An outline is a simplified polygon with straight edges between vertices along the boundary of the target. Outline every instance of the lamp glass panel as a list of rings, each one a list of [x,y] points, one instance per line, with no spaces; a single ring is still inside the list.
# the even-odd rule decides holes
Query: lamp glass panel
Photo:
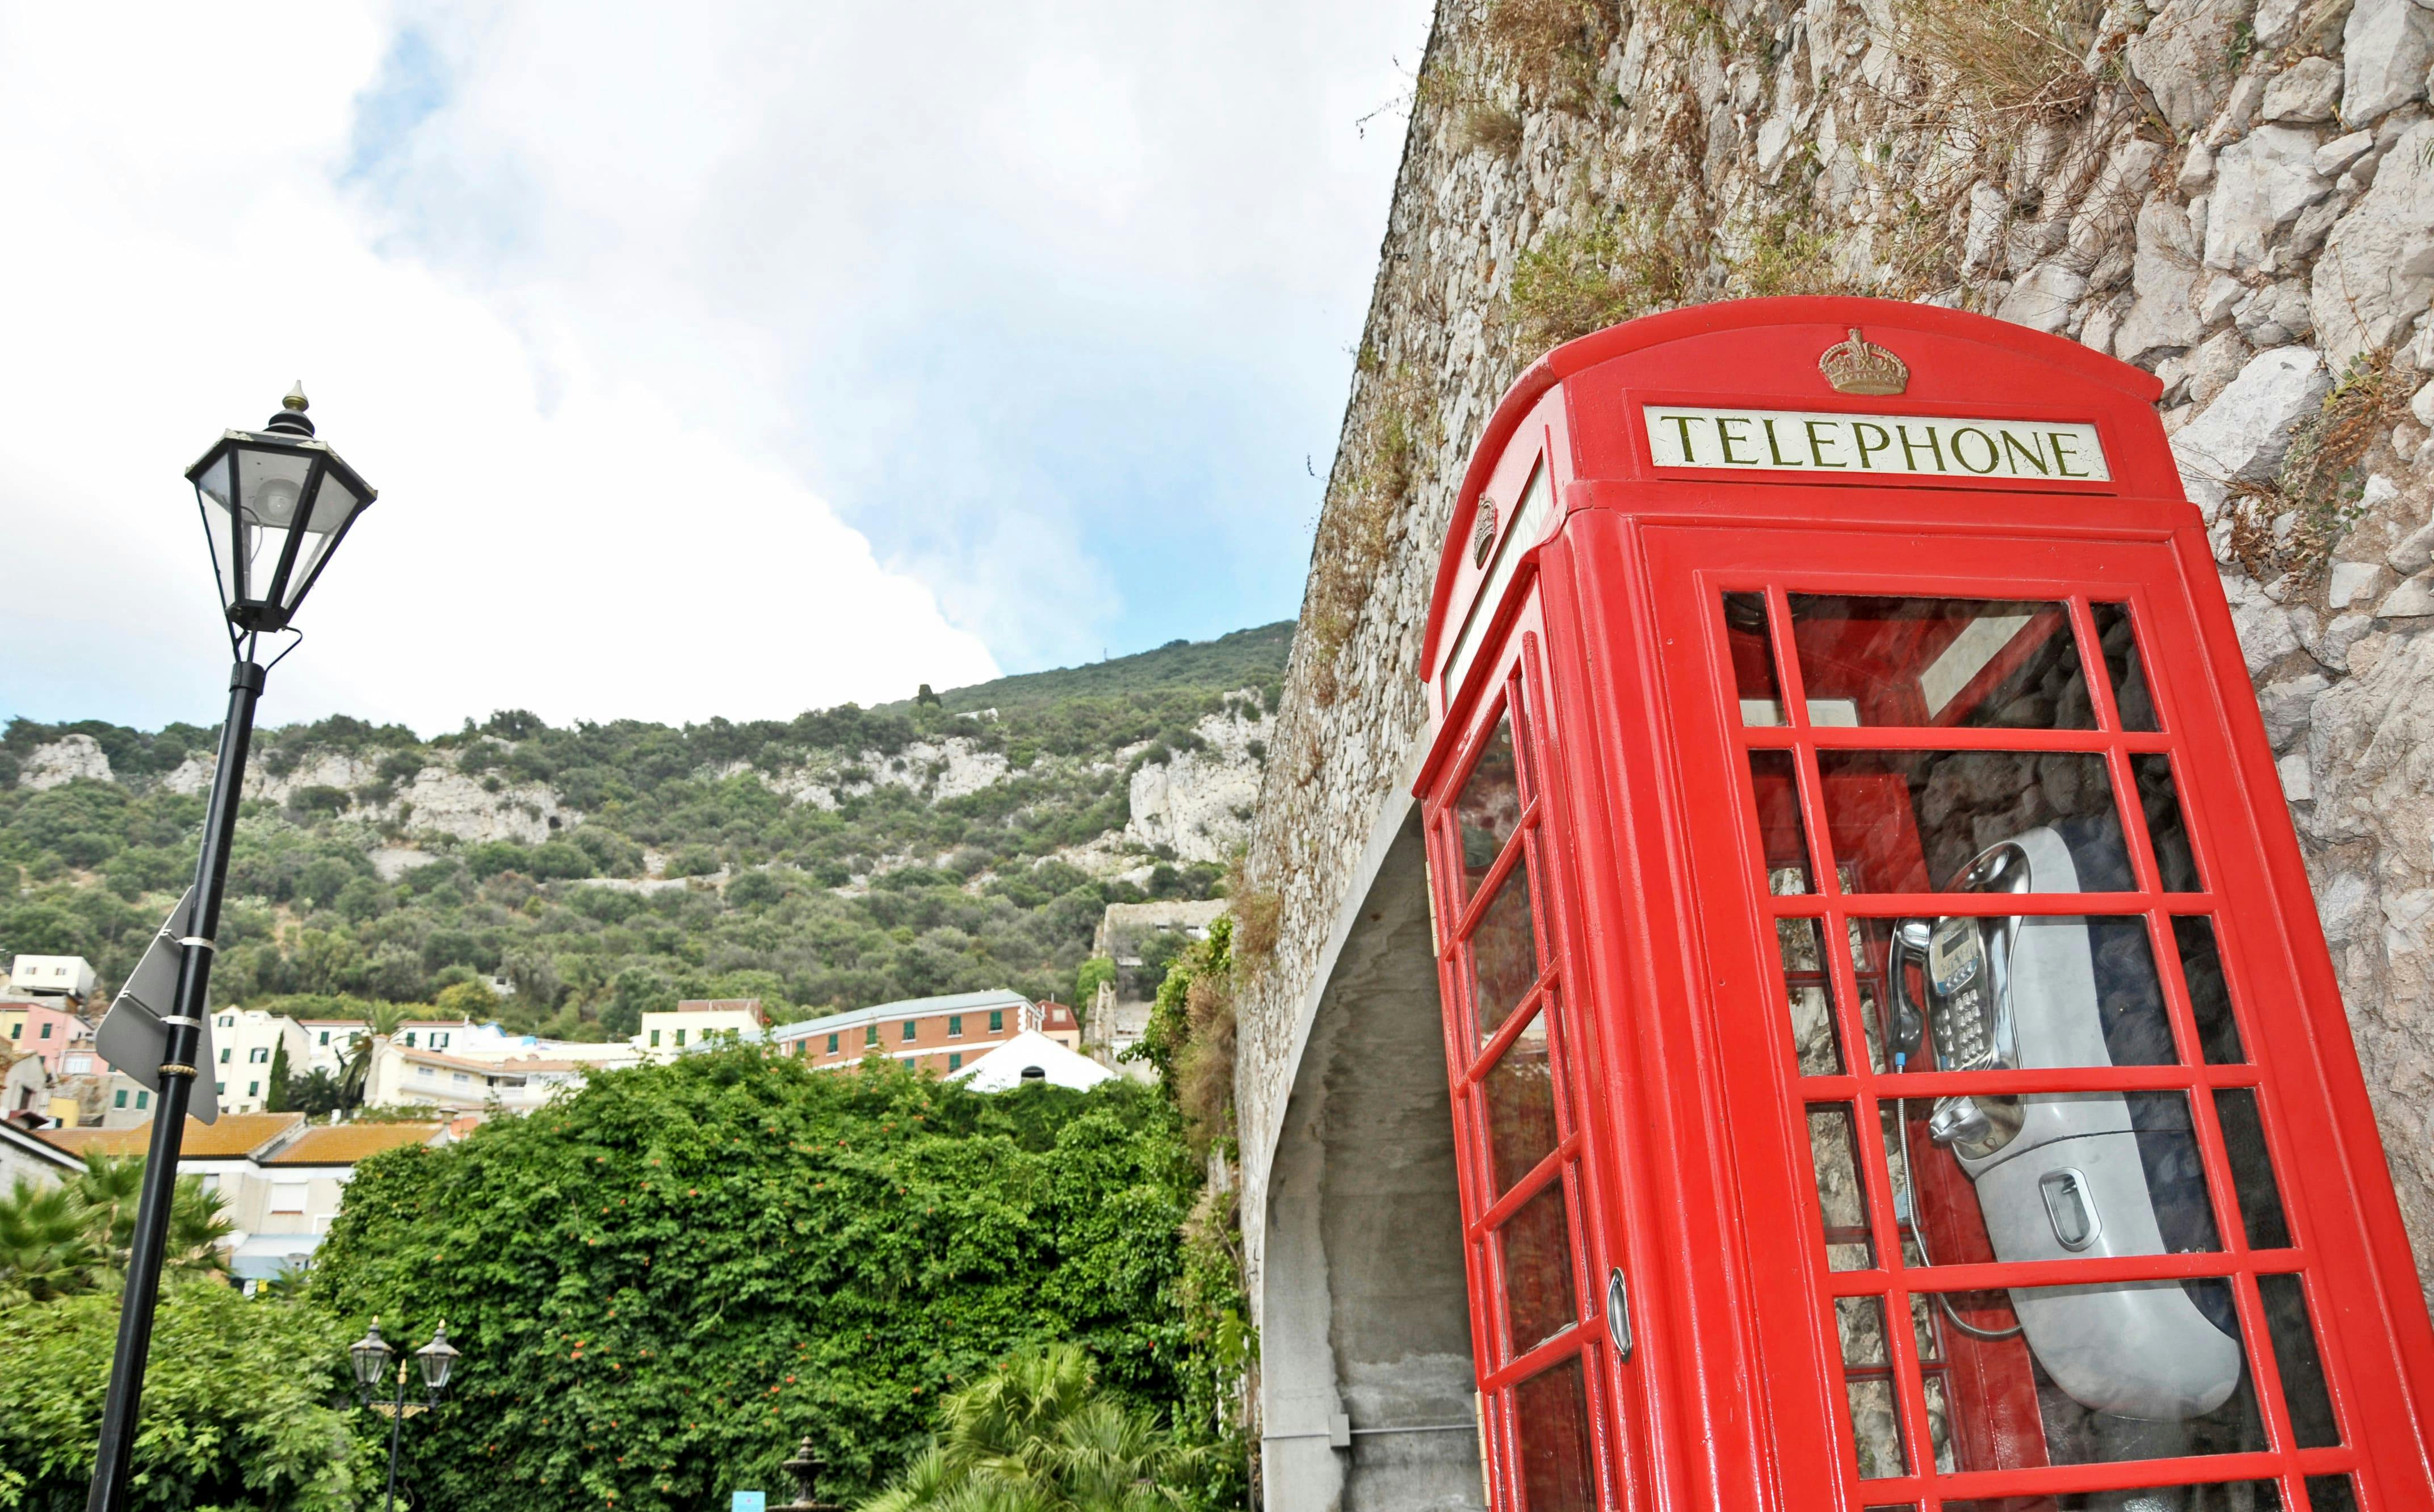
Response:
[[[211,541],[224,609],[244,595],[243,557],[239,549],[241,541],[234,527],[231,457],[224,452],[195,479],[197,495],[204,507],[204,523]]]
[[[241,538],[233,554],[241,568],[242,600],[260,602],[270,593],[269,576],[275,572],[288,536],[305,511],[302,492],[313,462],[309,456],[239,447],[235,455]]]
[[[419,1351],[417,1357],[426,1386],[435,1391],[443,1388],[447,1383],[457,1351],[446,1346],[443,1341],[435,1341],[434,1345]]]
[[[359,1383],[367,1386],[378,1385],[391,1350],[374,1335],[351,1347],[350,1351],[355,1376]]]
[[[338,535],[365,501],[334,470],[325,467],[302,527],[306,532],[283,593],[283,608],[293,611],[312,581],[320,560],[334,542]]]

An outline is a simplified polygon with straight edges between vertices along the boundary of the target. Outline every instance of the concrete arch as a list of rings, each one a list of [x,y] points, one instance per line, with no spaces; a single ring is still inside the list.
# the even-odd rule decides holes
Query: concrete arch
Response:
[[[1380,823],[1371,881],[1348,908],[1289,1074],[1291,1091],[1266,1173],[1259,1280],[1261,1324],[1260,1394],[1264,1512],[1465,1512],[1483,1507],[1468,1310],[1441,1012],[1431,939],[1424,852],[1416,806],[1401,798]]]

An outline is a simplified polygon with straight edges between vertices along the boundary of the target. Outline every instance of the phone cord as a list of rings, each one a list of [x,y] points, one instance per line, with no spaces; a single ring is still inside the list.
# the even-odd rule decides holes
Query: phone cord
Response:
[[[1906,1106],[1907,1098],[1896,1097],[1896,1120],[1906,1184],[1911,1196],[1911,1229],[1923,1264],[1932,1266],[1923,1218],[1917,1200],[1918,1188],[1911,1154]],[[1971,1338],[1987,1342],[1998,1342],[2019,1336],[2024,1332],[2024,1323],[2001,1330],[1983,1329],[1962,1318],[1953,1307],[1946,1293],[1931,1293],[1934,1302],[1951,1326]],[[1895,1054],[1896,1074],[1905,1069],[1907,1055]]]

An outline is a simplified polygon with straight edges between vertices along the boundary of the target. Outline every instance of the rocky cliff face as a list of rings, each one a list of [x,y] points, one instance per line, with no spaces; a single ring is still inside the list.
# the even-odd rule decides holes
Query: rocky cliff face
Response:
[[[2426,103],[2434,11],[2416,0],[2124,0],[2100,11],[1996,0],[1724,0],[1710,9],[1666,0],[1440,0],[1395,202],[1251,850],[1252,880],[1282,897],[1277,968],[1246,995],[1238,1083],[1246,1148],[1280,1117],[1291,1016],[1386,788],[1424,721],[1415,664],[1435,544],[1484,417],[1523,364],[1553,342],[1660,307],[1740,295],[1863,292],[1967,307],[2074,338],[2155,371],[2190,495],[2204,510],[2308,860],[2404,1208],[2434,1276],[2434,709],[2425,691],[2434,669],[2434,128]]]

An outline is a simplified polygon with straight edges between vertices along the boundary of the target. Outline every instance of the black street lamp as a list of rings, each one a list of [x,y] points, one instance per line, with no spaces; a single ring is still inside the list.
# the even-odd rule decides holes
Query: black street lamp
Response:
[[[235,661],[192,896],[187,936],[183,936],[173,1011],[160,1019],[167,1034],[159,1072],[159,1092],[128,1264],[121,1316],[87,1512],[121,1512],[126,1503],[137,1419],[187,1109],[197,1075],[197,1046],[206,1017],[212,955],[254,713],[267,670],[254,659],[261,634],[285,628],[355,517],[376,493],[315,434],[300,383],[260,432],[228,431],[185,475],[196,486]]]
[[[447,1343],[443,1321],[436,1331],[432,1341],[413,1356],[425,1388],[425,1402],[406,1403],[407,1364],[399,1360],[394,1378],[394,1390],[388,1400],[378,1400],[393,1349],[380,1336],[377,1315],[373,1317],[366,1337],[350,1347],[351,1361],[363,1404],[392,1418],[392,1431],[385,1507],[392,1512],[403,1420],[437,1405],[449,1383],[459,1352]]]

